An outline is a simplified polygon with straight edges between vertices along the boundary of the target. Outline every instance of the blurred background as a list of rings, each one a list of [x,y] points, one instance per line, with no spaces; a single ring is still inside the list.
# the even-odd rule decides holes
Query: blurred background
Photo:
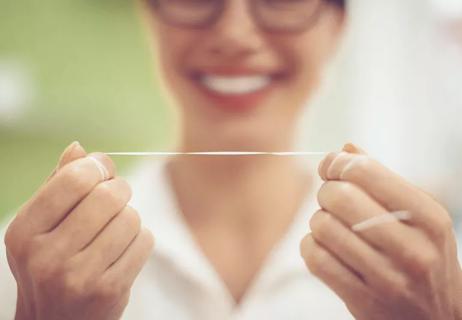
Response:
[[[63,148],[76,139],[88,150],[115,151],[168,150],[173,138],[173,117],[158,80],[149,47],[149,42],[134,8],[133,1],[111,0],[28,0],[16,1],[0,0],[0,220],[12,214],[37,188],[53,168]],[[349,4],[349,26],[338,55],[327,75],[321,93],[310,103],[301,126],[299,150],[336,151],[347,141],[352,141],[364,147],[371,154],[411,180],[432,192],[449,208],[457,225],[462,223],[462,126],[459,122],[462,103],[462,0],[351,0]],[[129,170],[133,160],[117,159],[118,168],[123,172]]]
[[[62,149],[75,140],[80,141],[87,151],[133,150],[144,149],[149,145],[160,150],[169,145],[169,114],[159,90],[148,42],[134,8],[133,1],[114,0],[108,1],[69,0],[17,1],[0,0],[0,212],[0,219],[13,211],[34,192],[54,167]],[[122,171],[131,163],[118,158],[117,163]]]

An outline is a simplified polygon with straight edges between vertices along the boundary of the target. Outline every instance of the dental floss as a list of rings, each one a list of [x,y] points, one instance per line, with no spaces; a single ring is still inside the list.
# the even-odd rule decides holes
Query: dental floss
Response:
[[[323,156],[329,154],[326,152],[256,152],[234,151],[208,151],[204,152],[107,152],[104,154],[111,156],[249,156],[262,155],[285,156]],[[397,211],[373,217],[358,223],[352,226],[351,229],[355,232],[366,230],[378,225],[399,221],[405,221],[410,220],[411,216],[408,211]],[[346,166],[341,175],[351,167],[351,163]]]
[[[397,211],[395,212],[387,213],[370,218],[356,224],[350,228],[355,232],[363,231],[371,228],[378,225],[399,221],[405,221],[410,220],[411,216],[410,212],[406,211]]]
[[[87,157],[94,162],[97,168],[100,173],[100,175],[103,182],[109,178],[109,174],[105,166],[97,159],[91,156]]]
[[[207,151],[208,152],[107,152],[104,154],[111,156],[170,156],[181,155],[204,156],[247,156],[262,155],[285,156],[322,156],[327,154],[327,152],[255,152],[233,151],[215,151],[211,152]]]

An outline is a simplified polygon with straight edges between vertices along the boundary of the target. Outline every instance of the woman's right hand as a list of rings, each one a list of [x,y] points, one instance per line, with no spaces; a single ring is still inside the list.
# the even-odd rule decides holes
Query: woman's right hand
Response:
[[[115,177],[115,168],[109,157],[100,153],[88,155],[78,143],[73,143],[65,150],[55,172],[28,202],[21,209],[8,228],[5,238],[8,262],[18,285],[18,295],[16,319],[44,319],[48,320],[61,319],[119,319],[128,301],[130,289],[134,280],[149,256],[153,246],[153,238],[150,232],[141,228],[140,219],[136,211],[127,205],[131,195],[130,187],[123,179]]]

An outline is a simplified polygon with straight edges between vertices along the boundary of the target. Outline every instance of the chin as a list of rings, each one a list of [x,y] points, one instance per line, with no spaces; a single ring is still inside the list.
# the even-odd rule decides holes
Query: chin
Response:
[[[220,96],[202,92],[191,86],[185,86],[174,92],[181,92],[177,101],[183,123],[184,133],[195,141],[196,148],[224,151],[285,151],[291,147],[290,143],[293,136],[296,119],[300,108],[289,107],[296,105],[291,91],[272,88],[256,94]]]
[[[281,139],[282,136],[279,131],[265,123],[264,125],[259,125],[247,123],[235,123],[232,125],[222,126],[213,131],[213,138],[216,143],[217,148],[223,149],[225,151],[281,151],[281,149],[285,149],[289,147],[282,144]]]

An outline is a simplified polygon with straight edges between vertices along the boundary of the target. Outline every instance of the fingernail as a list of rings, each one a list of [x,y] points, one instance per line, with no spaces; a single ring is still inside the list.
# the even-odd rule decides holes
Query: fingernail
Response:
[[[61,162],[65,156],[73,150],[77,145],[79,145],[78,141],[74,141],[64,149],[64,150],[60,156],[58,163],[62,163]]]
[[[64,151],[63,153],[66,153],[72,151],[78,144],[79,146],[79,142],[77,141],[73,141]]]
[[[81,142],[75,141],[75,145],[73,149],[72,150],[72,151],[76,151],[77,150],[81,151],[81,152],[86,154],[86,151],[85,150],[80,143]]]
[[[363,149],[352,143],[348,143],[346,144],[345,144],[342,150],[349,153],[360,154],[366,154],[366,153]]]
[[[346,144],[345,144],[342,150],[343,151],[350,153],[357,153],[357,149],[355,145],[352,143],[348,143]]]

